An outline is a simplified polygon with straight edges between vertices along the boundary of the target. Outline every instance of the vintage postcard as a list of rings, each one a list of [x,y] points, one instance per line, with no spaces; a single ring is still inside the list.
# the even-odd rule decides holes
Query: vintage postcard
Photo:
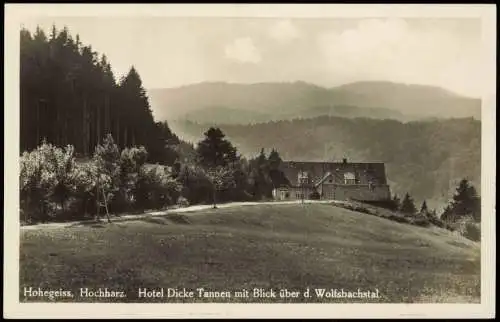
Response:
[[[376,5],[56,4],[5,5],[4,200],[4,318],[63,318],[280,317],[291,318],[495,317],[495,248],[496,14],[494,5]]]

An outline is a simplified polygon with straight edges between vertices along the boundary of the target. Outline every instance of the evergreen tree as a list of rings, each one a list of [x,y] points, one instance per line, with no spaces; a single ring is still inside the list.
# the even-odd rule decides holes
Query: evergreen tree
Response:
[[[269,168],[270,170],[268,159],[265,153],[264,148],[261,148],[259,155],[254,159],[250,161],[250,173],[251,183],[253,187],[252,192],[253,196],[258,199],[270,197],[272,193],[272,183],[271,179],[269,175]]]
[[[428,214],[428,209],[425,199],[422,204],[420,209],[420,213],[425,215]]]
[[[453,215],[452,208],[448,204],[443,210],[442,215],[441,213],[440,219],[446,222],[452,222],[453,220]]]
[[[107,57],[96,53],[90,45],[83,46],[78,35],[74,41],[66,27],[59,31],[54,24],[48,38],[39,26],[33,34],[25,28],[20,31],[20,136],[21,150],[33,150],[44,140],[56,146],[74,145],[75,155],[90,157],[95,146],[101,143],[106,134],[112,134],[119,148],[135,145],[143,145],[149,152],[150,161],[171,164],[177,157],[164,143],[174,137],[166,123],[159,129],[154,121],[146,93],[142,85],[141,79],[134,66],[118,85]]]
[[[205,137],[198,144],[196,150],[198,163],[203,167],[207,169],[214,169],[221,166],[226,167],[233,164],[238,159],[236,154],[237,150],[225,137],[224,133],[218,128],[210,127],[204,134]]]
[[[392,208],[395,212],[396,211],[400,210],[401,206],[401,202],[400,199],[397,194],[394,194],[392,201]]]
[[[401,205],[401,209],[400,207],[401,212],[405,213],[406,214],[415,214],[417,211],[416,206],[415,208],[414,202],[409,193],[406,193]]]
[[[272,150],[269,155],[268,159],[269,169],[269,175],[272,182],[273,188],[276,188],[281,186],[290,184],[288,180],[284,174],[280,169],[281,164],[282,160],[277,150],[273,149]]]
[[[450,205],[450,214],[447,215],[448,219],[452,221],[456,221],[463,218],[467,216],[472,216],[476,222],[480,222],[481,218],[480,199],[475,188],[470,183],[467,179],[463,178],[459,183]]]
[[[282,162],[282,160],[277,150],[273,149],[272,150],[269,155],[268,159],[269,165],[270,170],[278,170]]]

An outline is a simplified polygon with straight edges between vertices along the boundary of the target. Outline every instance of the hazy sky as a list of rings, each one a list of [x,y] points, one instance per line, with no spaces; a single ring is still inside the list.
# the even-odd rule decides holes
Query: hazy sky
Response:
[[[381,80],[420,84],[437,85],[468,96],[481,96],[478,79],[481,74],[481,23],[479,19],[352,19],[282,19],[260,18],[198,18],[154,17],[142,18],[120,17],[77,17],[73,18],[43,18],[26,21],[25,26],[33,31],[37,24],[48,31],[53,22],[59,28],[66,24],[72,35],[79,33],[82,43],[92,45],[94,50],[107,55],[117,76],[123,75],[133,64],[139,72],[146,88],[172,87],[205,81],[223,81],[245,83],[301,80],[329,87],[360,80]]]

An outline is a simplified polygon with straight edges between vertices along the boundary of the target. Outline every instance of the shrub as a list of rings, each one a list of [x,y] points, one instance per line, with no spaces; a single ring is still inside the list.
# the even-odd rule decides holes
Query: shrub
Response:
[[[190,204],[195,204],[208,202],[212,202],[212,196],[213,188],[212,184],[210,180],[203,169],[200,167],[186,165],[182,166],[182,167],[178,176],[178,180],[182,185],[182,195],[187,198]]]
[[[180,207],[188,207],[190,204],[188,200],[186,198],[182,196],[180,196],[177,201],[177,205]]]
[[[74,169],[73,182],[73,190],[75,198],[69,209],[68,209],[70,213],[80,213],[82,217],[86,217],[88,213],[96,213],[96,190],[98,170],[96,163],[91,160],[83,163],[77,163]],[[110,178],[102,174],[99,182],[104,183],[110,181]]]
[[[108,206],[110,211],[123,211],[124,204],[123,206],[124,197],[121,190],[123,184],[121,181],[122,177],[121,170],[121,157],[118,146],[114,142],[112,137],[109,133],[104,140],[102,145],[97,145],[94,154],[92,162],[94,163],[97,170],[97,183],[99,186],[99,193],[101,198],[102,196],[103,189],[106,194],[106,197],[108,201]]]
[[[429,227],[431,224],[429,220],[426,216],[417,215],[410,220],[410,223],[417,226],[425,227]]]
[[[54,220],[60,221],[82,219],[89,214],[97,214],[97,197],[102,204],[104,196],[106,200],[109,212],[119,212],[135,208],[141,210],[148,209],[158,209],[176,203],[180,194],[181,186],[172,176],[171,169],[159,165],[151,166],[146,166],[147,152],[144,147],[125,148],[120,154],[118,147],[113,141],[112,137],[108,135],[102,145],[97,145],[92,159],[81,162],[75,162],[73,147],[59,148],[45,142],[34,150],[30,152],[24,152],[20,159],[20,211],[21,221],[27,223]],[[183,205],[189,205],[189,201],[184,197],[178,202]]]
[[[318,191],[313,191],[309,196],[310,199],[314,200],[318,200],[320,199],[320,195]]]
[[[122,150],[120,157],[120,161],[121,171],[127,173],[138,173],[139,170],[146,162],[148,154],[146,150],[142,145],[138,147],[126,148]]]
[[[434,212],[429,212],[426,214],[427,218],[431,224],[441,228],[446,228],[446,224],[440,219],[437,216]]]
[[[480,241],[481,239],[481,228],[479,223],[471,222],[469,222],[465,224],[465,230],[463,234],[464,236],[465,237],[471,240],[476,241]]]
[[[68,146],[64,149],[58,148],[45,142],[33,151],[23,153],[20,159],[20,200],[22,220],[29,223],[40,221],[45,221],[60,214],[65,215],[65,204],[72,192],[72,179],[74,164],[74,150],[72,146]]]
[[[409,223],[409,219],[406,217],[398,215],[391,215],[387,217],[387,218],[394,221],[402,223]]]

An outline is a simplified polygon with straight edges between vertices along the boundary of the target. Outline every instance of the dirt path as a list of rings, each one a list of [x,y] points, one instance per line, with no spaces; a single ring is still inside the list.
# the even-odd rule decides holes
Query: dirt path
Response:
[[[112,222],[116,222],[127,221],[146,217],[163,216],[169,213],[184,213],[195,214],[202,210],[212,209],[213,205],[194,205],[186,207],[159,211],[149,212],[138,214],[123,214],[111,217]],[[89,220],[87,221],[78,221],[58,223],[52,223],[31,225],[21,226],[21,230],[39,229],[58,228],[77,226],[93,221]],[[295,200],[291,201],[276,201],[254,202],[232,202],[217,205],[217,208],[226,208],[270,204],[300,204],[301,200]],[[320,203],[324,204],[334,202],[331,200],[305,200],[304,203]],[[104,216],[103,220],[106,220]]]

